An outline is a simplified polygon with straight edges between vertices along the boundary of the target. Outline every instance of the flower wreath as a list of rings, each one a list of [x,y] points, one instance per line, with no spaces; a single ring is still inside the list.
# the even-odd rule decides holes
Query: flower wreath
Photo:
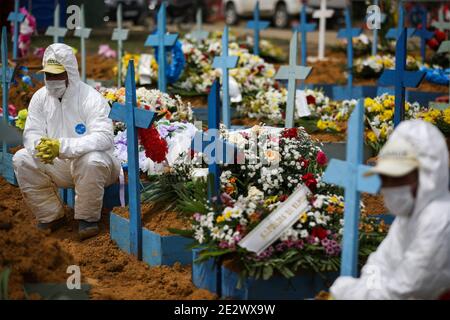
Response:
[[[180,77],[185,67],[186,61],[182,48],[182,44],[178,39],[173,47],[171,47],[171,53],[172,59],[171,63],[166,70],[166,75],[168,83],[171,84],[175,83]],[[158,47],[155,47],[155,58],[159,57],[158,56]]]

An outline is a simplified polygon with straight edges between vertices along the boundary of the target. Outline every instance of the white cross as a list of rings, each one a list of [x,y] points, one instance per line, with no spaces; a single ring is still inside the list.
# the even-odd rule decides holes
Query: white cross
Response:
[[[45,35],[48,36],[53,36],[53,42],[56,43],[58,42],[58,38],[63,38],[66,34],[68,29],[60,27],[60,7],[59,2],[56,6],[54,13],[54,25],[47,28]]]
[[[318,60],[324,60],[325,58],[325,39],[326,23],[326,19],[327,19],[333,16],[334,12],[334,10],[327,10],[326,4],[326,0],[321,0],[320,10],[315,10],[312,17],[320,20],[319,25],[319,33],[318,54]]]

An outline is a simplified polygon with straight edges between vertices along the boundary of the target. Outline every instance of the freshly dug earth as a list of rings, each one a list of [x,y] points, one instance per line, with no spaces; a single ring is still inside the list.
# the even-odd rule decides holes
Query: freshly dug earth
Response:
[[[170,211],[159,210],[155,208],[149,204],[141,204],[141,211],[142,225],[146,228],[154,232],[164,236],[171,235],[168,229],[175,229],[184,230],[189,229],[190,226],[189,221],[180,217],[176,212]],[[125,218],[129,219],[129,211],[128,207],[117,207],[113,209],[113,212]]]
[[[384,205],[383,198],[381,195],[377,195],[363,194],[362,196],[362,200],[364,204],[366,212],[369,214],[375,214],[373,215],[383,214],[387,214],[388,212]]]
[[[68,276],[66,272],[68,265],[77,265],[81,267],[82,282],[91,284],[90,299],[215,299],[214,295],[204,290],[195,288],[191,281],[191,267],[176,265],[172,267],[163,266],[159,267],[151,267],[144,263],[121,251],[109,237],[109,217],[104,215],[101,222],[101,234],[95,238],[80,242],[77,235],[77,223],[73,219],[73,211],[68,209],[67,214],[70,221],[69,225],[52,234],[47,236],[37,230],[35,220],[31,213],[26,208],[18,188],[11,186],[0,177],[0,249],[0,270],[8,266],[13,270],[10,279],[9,294],[12,299],[24,299],[22,287],[25,282],[65,283]]]

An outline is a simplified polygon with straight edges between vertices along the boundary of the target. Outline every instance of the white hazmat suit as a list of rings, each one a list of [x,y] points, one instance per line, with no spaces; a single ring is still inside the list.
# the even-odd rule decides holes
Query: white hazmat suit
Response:
[[[393,133],[390,139],[401,137],[413,144],[418,154],[419,162],[419,182],[413,213],[409,216],[397,216],[394,221],[386,238],[369,258],[360,278],[344,277],[338,278],[330,289],[332,296],[337,299],[437,299],[446,292],[450,291],[450,194],[448,189],[449,181],[449,154],[444,138],[437,128],[428,123],[418,120],[402,122]]]
[[[112,120],[108,118],[110,108],[106,100],[94,89],[80,81],[77,61],[70,46],[62,44],[52,44],[46,50],[43,57],[44,63],[49,59],[54,59],[64,66],[69,78],[68,86],[61,100],[49,95],[45,86],[37,91],[31,99],[23,136],[25,148],[16,153],[13,159],[15,173],[26,203],[41,223],[49,223],[64,216],[63,207],[58,195],[57,187],[75,188],[75,219],[93,222],[100,220],[104,191],[104,187],[114,183],[117,179],[120,172],[120,163],[113,155],[113,129]],[[54,160],[54,164],[45,164],[35,157],[36,152],[35,148],[39,143],[42,136],[60,140],[59,156]]]

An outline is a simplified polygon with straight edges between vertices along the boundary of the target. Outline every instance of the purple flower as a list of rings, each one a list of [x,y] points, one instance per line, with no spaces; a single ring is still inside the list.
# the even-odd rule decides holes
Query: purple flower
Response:
[[[326,247],[330,245],[330,240],[326,238],[322,239],[321,242],[322,246]]]
[[[178,127],[174,125],[169,125],[171,126],[161,124],[161,125],[158,126],[158,131],[161,137],[164,139],[168,136],[173,132],[177,130],[178,128]]]
[[[201,214],[199,213],[195,213],[193,216],[194,220],[199,222],[201,218]]]

